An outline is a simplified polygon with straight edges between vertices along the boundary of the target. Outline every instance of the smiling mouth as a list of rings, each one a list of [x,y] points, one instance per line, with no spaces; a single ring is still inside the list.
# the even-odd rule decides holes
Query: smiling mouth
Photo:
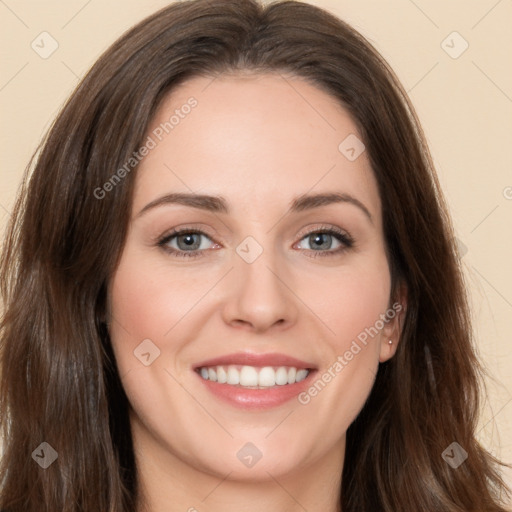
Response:
[[[266,366],[262,367],[243,365],[219,365],[215,366],[205,366],[197,368],[196,371],[203,379],[218,383],[241,388],[254,389],[269,389],[269,388],[286,386],[300,382],[308,377],[311,370],[304,368],[299,368],[291,366]]]

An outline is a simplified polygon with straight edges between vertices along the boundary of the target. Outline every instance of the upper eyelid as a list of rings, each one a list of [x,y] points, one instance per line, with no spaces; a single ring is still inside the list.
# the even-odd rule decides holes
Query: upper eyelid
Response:
[[[312,228],[305,228],[299,232],[298,236],[302,238],[309,235],[319,232],[329,231],[333,231],[337,234],[344,235],[349,238],[352,238],[350,234],[345,229],[337,227],[330,225],[325,225],[325,224],[318,227]]]
[[[210,234],[207,229],[201,226],[189,225],[191,226],[180,227],[174,228],[166,231],[162,234],[155,237],[155,241],[160,241],[167,238],[180,235],[181,234],[193,232],[194,233],[199,233],[206,236],[210,238],[218,236],[215,234]]]
[[[215,238],[202,228],[191,226],[184,226],[186,227],[175,228],[168,233],[158,238],[158,243],[162,245],[169,242],[172,239],[178,236],[189,233],[203,235],[209,238],[214,243],[218,243],[212,238]],[[298,233],[299,241],[304,238],[313,234],[322,232],[333,231],[335,235],[342,236],[353,242],[353,238],[346,230],[329,225],[322,225],[312,228],[305,228]],[[195,252],[201,252],[200,250]]]

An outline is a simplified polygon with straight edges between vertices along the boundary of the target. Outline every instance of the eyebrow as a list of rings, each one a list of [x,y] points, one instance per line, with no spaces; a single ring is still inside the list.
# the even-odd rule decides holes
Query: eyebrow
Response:
[[[160,206],[172,204],[179,204],[190,207],[196,208],[215,213],[220,213],[229,214],[230,211],[227,200],[221,196],[217,196],[189,193],[171,193],[162,196],[148,203],[136,216],[139,217],[148,211]],[[291,204],[288,211],[290,213],[296,213],[312,209],[331,204],[344,203],[352,204],[361,210],[372,223],[373,219],[368,209],[361,201],[347,193],[330,193],[304,194],[294,199]]]

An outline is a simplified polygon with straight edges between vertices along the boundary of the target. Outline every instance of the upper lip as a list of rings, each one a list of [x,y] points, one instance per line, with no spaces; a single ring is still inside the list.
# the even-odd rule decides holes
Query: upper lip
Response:
[[[209,367],[225,365],[240,365],[261,367],[270,366],[278,367],[285,366],[294,367],[298,369],[315,369],[314,364],[280,353],[269,353],[259,354],[246,352],[244,353],[233,353],[217,357],[203,361],[195,365],[194,369],[205,367]]]

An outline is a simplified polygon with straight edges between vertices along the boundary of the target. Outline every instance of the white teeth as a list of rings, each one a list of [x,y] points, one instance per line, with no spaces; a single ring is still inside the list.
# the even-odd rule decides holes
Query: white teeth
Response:
[[[199,372],[203,379],[230,385],[238,385],[251,388],[265,388],[290,384],[302,381],[308,376],[310,370],[291,367],[269,367],[262,367],[242,366],[228,365],[230,366],[202,367]]]
[[[217,381],[220,383],[226,383],[227,381],[227,376],[226,372],[222,366],[218,366],[216,370],[217,376]]]
[[[208,369],[208,374],[209,380],[213,381],[217,381],[217,375],[215,369],[211,368]]]
[[[284,385],[288,383],[288,372],[286,368],[284,367],[279,367],[277,371],[276,373],[275,371],[275,383],[278,385]]]
[[[243,366],[240,372],[240,385],[245,386],[258,386],[258,373],[254,367],[248,366]]]
[[[299,382],[303,380],[307,377],[308,373],[308,371],[304,369],[301,369],[297,371],[296,378],[296,382]]]
[[[276,385],[276,373],[272,367],[265,367],[260,370],[258,377],[258,385],[262,387],[270,387]]]
[[[235,368],[230,366],[229,368],[228,366],[227,377],[227,384],[234,385],[238,385],[240,382],[240,372]]]

